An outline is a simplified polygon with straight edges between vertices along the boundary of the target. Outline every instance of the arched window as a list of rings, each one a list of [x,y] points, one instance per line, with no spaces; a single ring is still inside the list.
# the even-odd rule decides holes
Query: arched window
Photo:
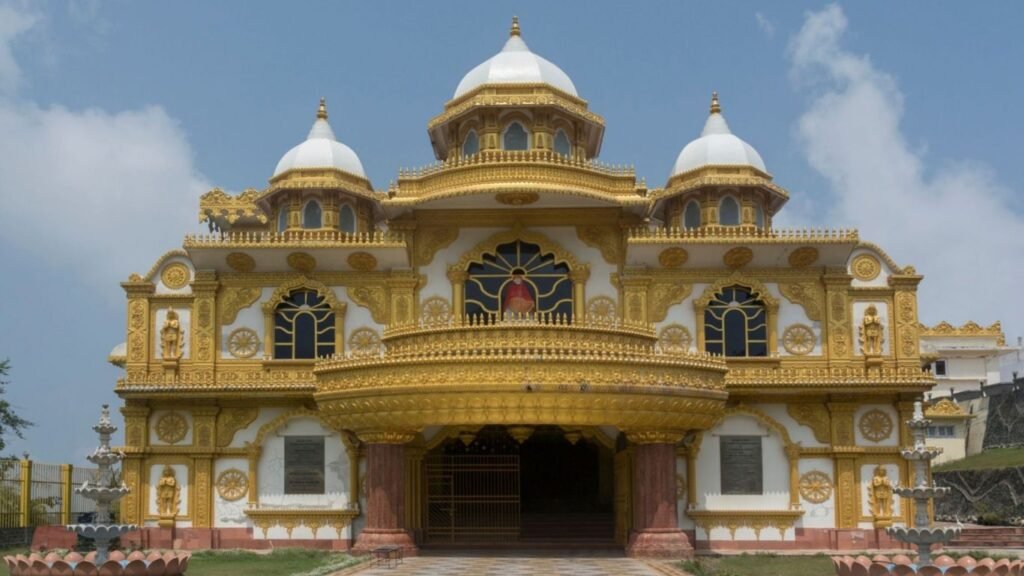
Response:
[[[558,315],[571,320],[573,305],[573,283],[569,276],[570,269],[566,263],[556,261],[554,253],[544,253],[539,245],[519,241],[498,245],[493,254],[484,254],[480,262],[471,264],[468,269],[468,278],[465,283],[465,314],[472,316],[498,317],[531,315],[536,313]]]
[[[730,196],[726,196],[720,201],[719,210],[719,225],[740,225],[740,212],[739,205],[735,199]]]
[[[340,208],[339,221],[341,231],[349,233],[356,233],[356,219],[354,209],[348,204],[342,204]]]
[[[288,227],[289,213],[290,211],[288,205],[284,205],[279,208],[278,217],[278,232],[284,232]]]
[[[462,150],[462,156],[469,156],[479,152],[479,139],[475,130],[470,130],[467,134],[463,143]]]
[[[318,229],[322,227],[322,210],[318,201],[312,200],[305,205],[303,212],[303,228],[308,229]]]
[[[503,137],[503,148],[506,150],[525,150],[529,149],[529,132],[518,122],[512,122],[505,130]]]
[[[705,351],[731,357],[762,357],[768,354],[768,329],[767,308],[749,289],[737,285],[725,288],[710,301],[705,310],[704,324],[705,336]]]
[[[274,359],[312,359],[332,355],[335,350],[335,316],[327,300],[314,290],[302,289],[291,292],[276,308],[274,314]]]
[[[561,129],[558,129],[555,134],[553,147],[555,152],[568,157],[571,153],[571,143],[565,131]]]
[[[765,224],[764,212],[760,205],[755,205],[754,210],[755,221],[755,225],[759,228],[763,228]]]
[[[701,212],[699,204],[697,201],[693,200],[688,203],[684,211],[684,228],[698,228],[701,223]]]

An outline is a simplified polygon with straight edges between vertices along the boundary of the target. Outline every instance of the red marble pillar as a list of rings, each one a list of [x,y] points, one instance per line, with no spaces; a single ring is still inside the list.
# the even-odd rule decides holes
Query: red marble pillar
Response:
[[[678,527],[676,482],[676,460],[675,445],[682,435],[670,433],[646,432],[627,435],[636,444],[633,495],[633,528],[626,551],[631,557],[682,558],[692,557],[693,549],[686,534]]]
[[[367,508],[365,512],[365,525],[359,533],[355,544],[352,550],[353,554],[365,554],[380,546],[387,545],[397,545],[403,547],[406,555],[415,555],[417,548],[411,536],[403,527],[405,512],[405,449],[404,442],[409,440],[404,435],[389,435],[385,437],[378,435],[368,435],[364,440],[367,444],[366,448],[367,468],[366,480],[367,486]]]

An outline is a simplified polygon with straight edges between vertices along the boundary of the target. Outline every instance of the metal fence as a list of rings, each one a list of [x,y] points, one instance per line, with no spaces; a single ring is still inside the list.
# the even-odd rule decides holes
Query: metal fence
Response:
[[[68,524],[75,522],[92,507],[87,501],[74,493],[74,489],[93,479],[97,472],[96,468],[76,467],[69,464],[47,464],[24,460],[0,459],[0,528],[15,528],[31,526]]]

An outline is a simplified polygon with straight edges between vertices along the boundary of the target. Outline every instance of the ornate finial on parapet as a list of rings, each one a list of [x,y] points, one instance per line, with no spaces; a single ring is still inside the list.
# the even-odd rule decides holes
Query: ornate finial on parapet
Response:
[[[717,114],[721,113],[721,109],[718,96],[717,91],[713,91],[712,96],[710,108],[710,114]]]
[[[326,106],[326,99],[321,96],[318,109],[316,117],[319,119],[327,120],[328,116]]]
[[[521,36],[521,31],[518,16],[513,16],[512,21],[510,32],[510,36]]]

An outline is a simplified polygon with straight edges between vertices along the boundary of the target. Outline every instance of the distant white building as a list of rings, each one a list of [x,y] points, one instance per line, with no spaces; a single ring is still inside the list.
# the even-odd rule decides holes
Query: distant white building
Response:
[[[937,383],[930,397],[940,397],[966,390],[974,390],[982,386],[1011,380],[1013,371],[1024,372],[1011,366],[1021,366],[1021,347],[1008,347],[999,321],[985,328],[971,320],[958,328],[944,321],[930,328],[922,324],[919,331],[922,363],[935,376]]]

